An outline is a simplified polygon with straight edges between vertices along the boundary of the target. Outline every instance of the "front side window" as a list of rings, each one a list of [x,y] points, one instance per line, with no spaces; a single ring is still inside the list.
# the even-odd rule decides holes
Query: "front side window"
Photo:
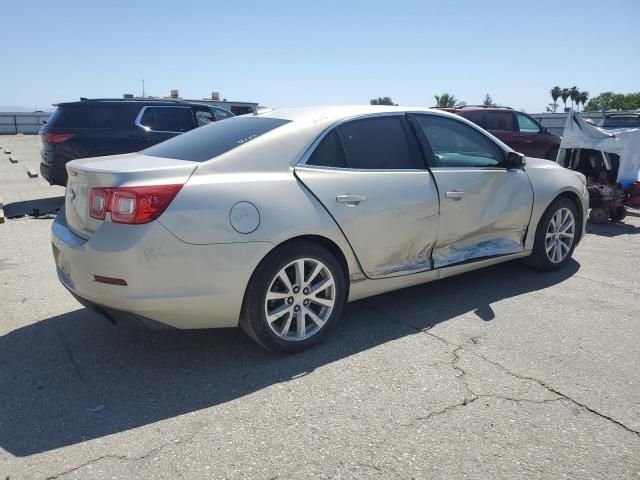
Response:
[[[219,108],[213,108],[213,113],[216,121],[222,120],[233,117],[232,113],[226,110]]]
[[[195,127],[191,108],[187,107],[159,107],[146,107],[140,121],[140,124],[152,131],[165,132],[187,132]]]
[[[484,135],[472,127],[454,119],[432,115],[417,115],[416,118],[426,137],[435,157],[435,167],[499,167],[503,163],[504,155],[502,149]]]
[[[199,110],[195,112],[195,116],[198,128],[199,127],[200,127],[208,124],[214,121],[213,115],[211,111],[207,110]]]
[[[525,115],[520,113],[516,113],[519,130],[521,132],[536,133],[540,133],[540,128],[532,119]]]
[[[515,125],[513,113],[510,111],[486,111],[486,125],[485,129],[490,130],[515,131]]]
[[[383,116],[354,120],[337,127],[345,151],[348,167],[356,169],[425,169],[424,165],[415,136],[411,136],[404,116]]]

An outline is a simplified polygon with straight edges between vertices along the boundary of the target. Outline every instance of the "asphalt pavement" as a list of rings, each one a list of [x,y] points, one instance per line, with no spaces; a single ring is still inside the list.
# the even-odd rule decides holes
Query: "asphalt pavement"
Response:
[[[320,347],[289,357],[265,352],[237,329],[151,332],[128,326],[116,327],[77,304],[57,281],[50,246],[50,220],[29,218],[8,220],[0,228],[0,479],[188,479],[211,478],[247,479],[368,478],[508,479],[523,478],[584,479],[640,479],[640,274],[640,216],[634,213],[621,224],[592,227],[569,265],[561,272],[542,274],[514,262],[348,304],[340,324]]]

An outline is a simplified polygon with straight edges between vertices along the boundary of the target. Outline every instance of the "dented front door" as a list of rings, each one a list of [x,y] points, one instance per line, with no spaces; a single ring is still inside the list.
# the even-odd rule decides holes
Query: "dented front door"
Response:
[[[479,258],[522,252],[524,248],[524,238],[530,219],[533,200],[533,190],[526,172],[522,170],[508,170],[504,168],[442,168],[435,167],[432,171],[439,189],[440,201],[440,215],[437,241],[433,253],[434,264],[436,268]]]

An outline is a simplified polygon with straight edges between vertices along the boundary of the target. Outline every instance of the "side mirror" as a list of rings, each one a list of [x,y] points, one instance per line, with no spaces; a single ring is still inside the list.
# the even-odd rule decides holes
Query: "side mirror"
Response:
[[[526,162],[525,156],[519,153],[515,152],[508,152],[507,157],[505,163],[507,169],[510,170],[517,169],[521,169],[525,166]]]
[[[541,126],[540,133],[543,134],[548,133],[548,128],[546,127]]]

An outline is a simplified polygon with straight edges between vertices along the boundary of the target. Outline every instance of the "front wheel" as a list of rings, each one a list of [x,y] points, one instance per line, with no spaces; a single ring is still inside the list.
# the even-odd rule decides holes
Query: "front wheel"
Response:
[[[575,248],[578,230],[577,218],[579,218],[577,208],[573,202],[566,198],[560,198],[553,203],[543,215],[538,224],[535,236],[534,247],[528,263],[539,270],[546,271],[553,271],[562,268],[570,259]]]
[[[251,338],[268,350],[289,353],[301,351],[320,341],[333,324],[337,322],[345,302],[346,290],[345,274],[340,264],[332,254],[316,243],[305,241],[299,241],[280,248],[271,253],[259,266],[249,283],[241,316],[240,325]]]

